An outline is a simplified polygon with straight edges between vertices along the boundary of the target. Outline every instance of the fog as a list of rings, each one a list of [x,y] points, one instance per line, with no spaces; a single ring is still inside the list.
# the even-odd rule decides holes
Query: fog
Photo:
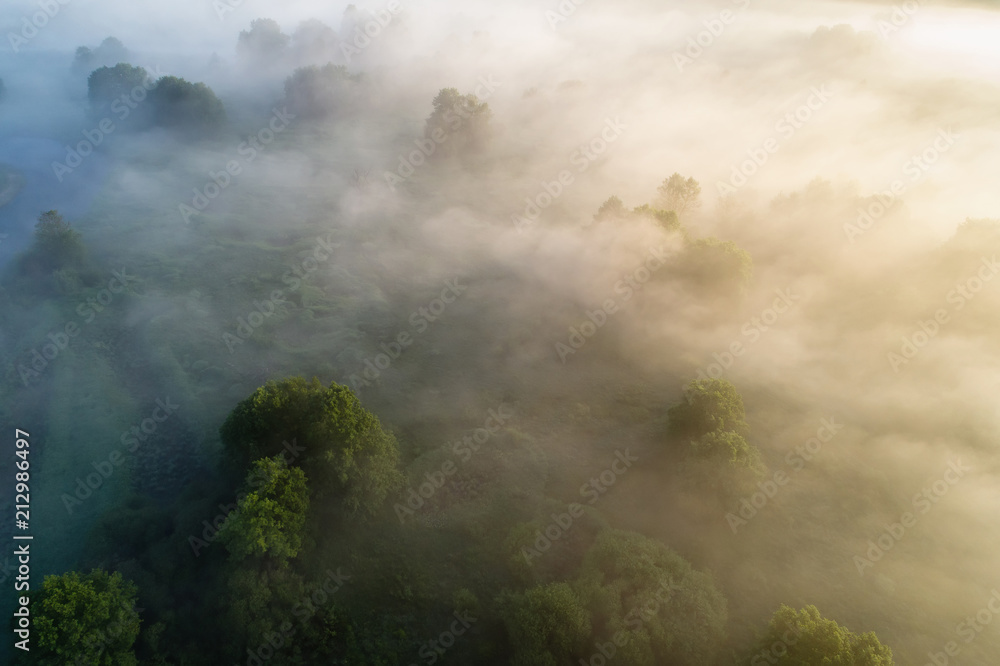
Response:
[[[97,566],[135,572],[136,560],[93,545],[93,528],[138,493],[169,512],[181,544],[207,514],[177,509],[207,488],[228,489],[218,429],[234,406],[266,381],[299,375],[345,384],[396,434],[409,486],[502,403],[514,411],[509,432],[529,443],[482,480],[480,499],[437,506],[437,521],[415,523],[413,539],[434,542],[443,528],[495,519],[482,495],[510,493],[563,507],[626,446],[640,461],[593,505],[609,524],[655,538],[710,575],[728,602],[727,652],[745,654],[779,605],[812,606],[856,633],[874,631],[900,664],[923,664],[951,640],[961,648],[955,663],[998,663],[1000,638],[988,623],[967,642],[958,625],[984,608],[1000,582],[994,557],[1000,541],[995,397],[1000,384],[999,316],[1000,172],[1000,16],[990,3],[784,1],[488,3],[359,4],[353,20],[345,3],[70,0],[28,39],[23,31],[40,4],[13,0],[0,8],[0,166],[23,181],[0,210],[0,339],[4,364],[0,420],[32,433],[34,588],[44,575]],[[95,112],[88,104],[87,72],[72,71],[76,47],[97,48],[110,35],[122,41],[134,66],[208,85],[225,106],[225,124],[204,137],[143,123],[151,103],[137,100],[134,113]],[[709,377],[730,380],[744,398],[750,443],[760,449],[765,475],[736,493],[715,488],[669,437],[667,413],[689,382]],[[492,111],[485,144],[465,154],[424,156],[425,124],[442,88],[474,95]],[[38,215],[54,208],[79,232],[88,257],[78,272],[25,269]],[[139,455],[71,510],[63,499],[166,397],[180,405]],[[675,172],[700,183],[700,205],[678,213],[682,231],[639,213],[622,220],[594,219],[603,202],[617,195],[628,209],[657,202],[657,187]],[[330,62],[362,77],[299,107],[285,93],[295,69]],[[274,19],[292,40],[279,55],[254,58],[237,50],[238,35],[259,18]],[[732,242],[752,259],[752,276],[691,248],[695,238]],[[39,368],[33,356],[72,321],[80,334]],[[361,48],[353,27],[372,21],[370,11],[392,19]],[[100,144],[67,171],[70,155],[97,130]],[[128,289],[86,307],[123,270]],[[13,533],[13,498],[4,496],[3,533]],[[388,522],[406,487],[385,504]],[[15,457],[6,453],[3,474],[14,474]],[[311,18],[331,28],[300,29]],[[909,511],[915,524],[894,532]]]

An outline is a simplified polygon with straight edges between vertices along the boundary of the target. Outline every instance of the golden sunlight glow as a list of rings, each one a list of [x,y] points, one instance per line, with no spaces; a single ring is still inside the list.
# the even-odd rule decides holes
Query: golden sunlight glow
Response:
[[[905,27],[901,36],[913,49],[938,52],[946,56],[952,55],[965,57],[974,56],[987,60],[979,64],[1000,67],[1000,22],[994,17],[976,12],[961,16],[938,16],[930,17],[916,16],[912,26]]]

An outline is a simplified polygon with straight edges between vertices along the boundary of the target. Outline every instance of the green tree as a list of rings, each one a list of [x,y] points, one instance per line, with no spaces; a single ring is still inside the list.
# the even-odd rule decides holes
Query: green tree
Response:
[[[603,222],[607,221],[617,223],[625,219],[629,216],[629,211],[618,196],[612,196],[602,203],[594,217],[594,222]]]
[[[94,53],[97,58],[103,62],[111,62],[116,64],[129,59],[131,54],[121,41],[115,37],[109,36],[103,40]]]
[[[94,55],[92,49],[86,46],[79,46],[76,50],[72,70],[76,74],[88,74],[94,70],[93,63]]]
[[[317,19],[313,18],[301,22],[291,36],[290,45],[296,56],[296,62],[326,62],[341,52],[336,47],[339,43],[337,33],[331,28]]]
[[[133,645],[138,635],[141,621],[135,606],[137,590],[134,584],[123,579],[122,575],[95,569],[85,576],[77,572],[46,576],[41,589],[32,592],[31,607],[36,634],[30,652],[26,654],[30,663],[57,666],[80,663],[90,666],[129,666],[137,663],[133,650]]]
[[[220,430],[223,445],[232,458],[242,466],[259,458],[273,456],[286,449],[285,441],[302,449],[295,462],[305,468],[315,491],[327,491],[342,499],[345,508],[351,513],[361,511],[374,512],[389,494],[402,483],[403,477],[397,466],[399,454],[395,438],[384,430],[377,417],[367,410],[349,388],[335,383],[325,388],[315,378],[309,382],[299,376],[278,382],[269,382],[237,405],[227,418]]]
[[[88,78],[88,99],[94,113],[104,113],[113,101],[130,94],[134,88],[146,85],[149,77],[145,69],[125,63],[119,63],[112,67],[101,67],[93,71]]]
[[[256,63],[262,62],[272,63],[283,55],[288,46],[290,37],[282,32],[279,24],[272,19],[260,18],[252,21],[250,31],[240,31],[237,44],[237,55]]]
[[[783,604],[771,618],[767,631],[751,654],[747,656],[745,663],[768,663],[777,666],[893,666],[894,662],[891,649],[881,644],[874,633],[855,634],[832,620],[823,618],[815,606],[808,605],[799,612]]]
[[[486,103],[481,101],[473,94],[461,95],[456,88],[447,88],[441,90],[433,100],[433,110],[425,124],[425,138],[435,141],[441,154],[448,155],[468,155],[483,150],[487,145],[491,137],[491,128],[492,112]]]
[[[685,387],[682,401],[668,410],[669,427],[671,434],[677,437],[696,440],[710,433],[731,431],[741,436],[749,435],[749,428],[745,421],[745,411],[741,395],[732,383],[724,379],[706,379],[693,381]],[[706,446],[723,443],[716,440],[706,442]]]
[[[749,285],[753,272],[753,262],[749,253],[732,241],[725,241],[712,237],[708,237],[690,241],[687,245],[678,267],[682,274],[705,286],[714,287],[735,288],[736,293],[743,294]]]
[[[113,67],[118,64],[128,62],[131,58],[131,54],[121,41],[114,37],[107,37],[95,50],[85,46],[81,46],[76,49],[72,70],[76,74],[80,75],[89,73],[99,67]]]
[[[561,666],[586,656],[591,632],[590,616],[571,586],[564,582],[538,586],[521,593],[506,593],[498,599],[501,617],[508,635],[513,656],[510,663],[516,666]]]
[[[659,195],[659,202],[665,209],[675,211],[680,217],[689,210],[695,210],[701,206],[700,196],[701,188],[697,181],[690,177],[685,180],[679,173],[675,173],[661,183],[657,191]]]
[[[331,64],[321,67],[311,66],[296,69],[284,84],[286,102],[294,114],[306,118],[314,118],[328,116],[346,104],[350,99],[353,85],[360,80],[360,75],[350,75],[345,67]]]
[[[648,217],[656,221],[662,228],[672,231],[679,230],[681,226],[676,212],[672,210],[665,210],[654,208],[646,204],[636,208],[632,212],[632,216],[643,217]]]
[[[212,89],[203,83],[193,83],[181,78],[169,76],[159,78],[149,96],[153,121],[158,126],[195,133],[211,132],[221,127],[226,122],[226,114],[224,106]]]
[[[590,612],[593,626],[592,645],[611,646],[618,661],[631,666],[651,666],[668,663],[683,666],[693,666],[712,663],[718,648],[726,639],[727,603],[708,574],[695,571],[685,559],[661,543],[638,533],[610,530],[602,533],[587,553],[575,586],[579,597]]]
[[[305,473],[299,468],[288,466],[282,456],[256,460],[246,481],[246,494],[238,503],[236,509],[220,527],[218,537],[227,547],[232,556],[239,560],[252,556],[257,557],[266,556],[282,564],[297,556],[302,544],[303,529],[309,504],[309,493]]]
[[[84,258],[85,250],[80,234],[73,229],[55,209],[41,213],[35,228],[35,253],[50,266],[54,268],[79,265]]]
[[[699,457],[710,459],[719,459],[737,468],[741,468],[756,472],[762,471],[763,465],[759,449],[747,442],[743,435],[731,430],[715,430],[704,435],[692,442],[693,454]]]

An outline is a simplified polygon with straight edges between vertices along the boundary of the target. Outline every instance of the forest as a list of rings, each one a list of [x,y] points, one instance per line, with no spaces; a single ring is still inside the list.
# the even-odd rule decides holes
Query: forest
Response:
[[[1000,15],[991,3],[747,0],[474,4],[182,2],[157,8],[110,0],[82,4],[11,1],[0,17],[0,253],[0,419],[3,425],[0,603],[9,625],[0,663],[54,666],[351,665],[511,664],[518,666],[865,666],[998,664],[996,549],[1000,539],[995,398],[1000,354],[996,338],[1000,197],[995,189]]]

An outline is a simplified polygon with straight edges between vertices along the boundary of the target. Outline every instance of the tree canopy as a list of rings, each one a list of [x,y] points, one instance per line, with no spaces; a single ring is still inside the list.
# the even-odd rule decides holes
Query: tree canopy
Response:
[[[121,41],[112,36],[103,40],[99,46],[94,49],[82,45],[76,49],[72,70],[76,74],[86,74],[100,67],[112,67],[120,63],[128,62],[131,58],[131,54]]]
[[[500,597],[500,613],[509,638],[513,655],[511,663],[517,666],[558,666],[571,662],[576,656],[586,653],[591,631],[590,613],[585,609],[575,591],[568,583],[560,582],[535,587],[519,593],[508,593]]]
[[[272,19],[266,18],[259,18],[252,21],[249,31],[241,31],[238,38],[237,49],[239,56],[253,62],[271,62],[283,55],[289,44],[290,37],[282,32],[280,25]]]
[[[700,198],[701,190],[700,184],[692,177],[685,179],[678,173],[674,173],[658,187],[659,203],[667,210],[675,211],[678,216],[683,216],[686,212],[700,208],[701,204]]]
[[[295,442],[304,451],[295,463],[304,467],[317,490],[330,492],[342,498],[345,506],[351,513],[361,510],[373,512],[391,491],[402,482],[402,475],[397,468],[399,454],[395,438],[384,430],[377,417],[367,410],[349,388],[335,383],[325,388],[315,378],[311,381],[296,377],[277,382],[269,382],[237,405],[227,418],[220,430],[223,445],[232,457],[242,465],[257,459],[276,455],[287,449],[285,442]]]
[[[749,428],[745,421],[745,411],[742,398],[735,386],[725,379],[706,379],[693,381],[685,387],[682,401],[668,410],[670,430],[675,436],[696,439],[715,431],[732,431],[742,435],[748,434]]]
[[[302,545],[302,533],[309,502],[306,475],[300,468],[288,466],[284,458],[279,456],[255,461],[247,478],[245,488],[247,493],[239,502],[235,511],[226,520],[219,531],[219,537],[234,557],[240,559],[252,556],[267,556],[282,563],[297,555]]]
[[[722,289],[728,290],[737,295],[741,295],[746,292],[753,274],[753,260],[748,252],[732,241],[723,241],[713,236],[689,241],[678,266],[679,272],[710,291]]]
[[[26,654],[32,664],[53,664],[84,663],[95,666],[126,666],[138,663],[132,648],[138,635],[141,621],[135,607],[137,587],[117,573],[110,574],[95,568],[85,576],[77,572],[46,576],[40,590],[33,591],[31,608],[36,637],[32,642],[32,650]]]
[[[78,266],[84,258],[85,250],[80,234],[70,227],[69,223],[55,210],[49,210],[41,214],[35,226],[35,253],[36,258],[44,261],[50,266],[55,268],[73,266]]]
[[[487,103],[480,101],[475,94],[462,95],[456,88],[447,88],[441,90],[433,100],[433,111],[426,121],[424,134],[426,138],[440,142],[439,150],[446,155],[464,155],[477,152],[485,148],[490,140],[492,113]],[[434,137],[445,137],[442,142]]]
[[[144,68],[135,66],[125,63],[119,63],[111,67],[105,66],[92,71],[88,78],[88,96],[93,112],[102,111],[115,100],[131,93],[134,88],[146,85],[149,79],[149,75]]]
[[[353,85],[360,80],[360,76],[350,75],[345,67],[329,63],[323,67],[311,66],[296,69],[284,84],[286,101],[293,114],[307,118],[314,118],[328,116],[349,101]]]
[[[683,400],[668,410],[669,430],[672,437],[691,443],[690,453],[696,458],[708,461],[715,459],[723,461],[732,467],[758,473],[764,471],[759,450],[746,441],[750,429],[745,421],[745,412],[742,398],[734,385],[725,379],[705,379],[692,381],[684,390]]]
[[[182,130],[195,133],[215,131],[226,122],[226,112],[222,103],[212,90],[204,83],[193,83],[181,78],[166,75],[157,80],[155,88],[151,91],[149,97],[152,108],[153,122],[158,126]]]
[[[893,666],[894,662],[891,648],[881,644],[874,632],[856,634],[841,626],[837,622],[822,617],[815,606],[809,605],[799,611],[783,604],[771,618],[768,629],[752,653],[747,659],[747,663],[768,663],[777,666],[811,666],[819,664],[830,666]]]
[[[613,195],[602,203],[594,217],[594,222],[618,222],[628,217],[629,211],[619,197]]]
[[[340,43],[335,30],[318,20],[314,18],[302,21],[291,36],[290,44],[298,62],[326,62],[339,53],[336,47]]]
[[[711,663],[725,637],[728,613],[726,601],[708,574],[695,571],[685,559],[661,543],[638,533],[609,529],[600,535],[585,557],[576,587],[583,602],[591,614],[595,642],[614,642],[617,659],[634,666],[650,666],[666,663],[692,666]]]

